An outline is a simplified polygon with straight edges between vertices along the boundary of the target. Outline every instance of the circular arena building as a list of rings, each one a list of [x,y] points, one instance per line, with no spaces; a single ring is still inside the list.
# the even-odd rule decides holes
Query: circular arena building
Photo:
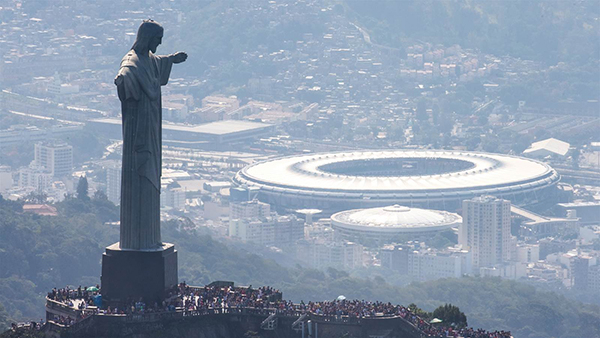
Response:
[[[419,207],[454,211],[460,208],[462,200],[481,195],[492,195],[510,200],[517,205],[533,205],[554,199],[560,177],[555,170],[545,163],[525,158],[499,154],[459,151],[423,150],[377,150],[365,151],[322,153],[284,157],[255,163],[244,168],[235,175],[233,183],[242,186],[259,188],[259,199],[283,209],[291,210],[305,208],[322,209],[326,215],[343,210],[387,206],[397,204],[410,207]]]
[[[424,236],[434,237],[436,233],[458,227],[462,222],[462,218],[457,214],[444,211],[413,208],[396,205],[391,206],[363,209],[348,210],[336,213],[331,216],[331,227],[347,238],[361,242],[370,241],[380,244],[389,243],[409,237],[413,239]]]

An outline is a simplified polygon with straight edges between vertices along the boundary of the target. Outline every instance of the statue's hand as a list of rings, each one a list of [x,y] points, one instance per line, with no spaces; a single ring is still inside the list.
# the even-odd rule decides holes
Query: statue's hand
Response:
[[[186,61],[187,57],[188,57],[187,53],[183,52],[178,52],[172,55],[172,59],[173,63],[177,64],[182,62]]]

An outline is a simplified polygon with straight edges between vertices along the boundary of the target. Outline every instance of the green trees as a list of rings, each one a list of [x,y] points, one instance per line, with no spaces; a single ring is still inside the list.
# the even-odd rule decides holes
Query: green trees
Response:
[[[451,304],[444,304],[446,305],[440,306],[433,311],[432,317],[437,318],[442,320],[445,325],[451,325],[460,328],[467,326],[467,317],[458,307]]]
[[[103,190],[97,190],[94,194],[93,199],[97,201],[104,201],[108,200],[108,198],[106,194]]]
[[[0,332],[2,332],[4,328],[8,327],[10,325],[9,321],[8,314],[1,303],[0,304]]]
[[[85,176],[81,176],[78,182],[78,184],[76,190],[77,194],[77,198],[81,200],[89,200],[88,190],[89,190],[88,182],[86,177]]]
[[[412,303],[407,306],[407,307],[410,311],[418,315],[419,316],[424,318],[427,319],[431,318],[431,313],[424,310],[418,307],[415,303]]]
[[[75,198],[70,198],[56,205],[59,215],[54,217],[22,212],[22,203],[0,199],[0,302],[5,308],[9,317],[17,321],[28,320],[38,320],[43,317],[44,306],[43,297],[53,287],[60,287],[66,285],[91,285],[97,283],[100,272],[99,260],[104,247],[118,238],[118,228],[103,226],[103,219],[114,221],[118,220],[118,208],[108,201],[82,200]]]

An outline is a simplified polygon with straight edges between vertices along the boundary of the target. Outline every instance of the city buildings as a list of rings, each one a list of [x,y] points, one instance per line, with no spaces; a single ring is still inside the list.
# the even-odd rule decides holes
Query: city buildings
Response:
[[[275,246],[281,248],[293,245],[299,240],[304,238],[304,221],[298,218],[294,215],[278,215],[270,211],[270,205],[256,200],[250,200],[252,201],[230,202],[229,231],[229,236],[235,238],[268,246]]]
[[[594,250],[584,250],[579,248],[564,252],[549,254],[545,262],[557,264],[565,268],[568,276],[564,276],[563,283],[568,287],[573,287],[585,292],[592,292],[596,293],[600,292],[600,251]]]
[[[451,247],[441,250],[436,250],[423,246],[418,243],[411,242],[401,245],[387,245],[380,250],[381,266],[392,270],[397,271],[406,276],[412,281],[422,281],[433,280],[441,278],[458,278],[464,275],[472,273],[471,258],[471,253],[458,247]]]

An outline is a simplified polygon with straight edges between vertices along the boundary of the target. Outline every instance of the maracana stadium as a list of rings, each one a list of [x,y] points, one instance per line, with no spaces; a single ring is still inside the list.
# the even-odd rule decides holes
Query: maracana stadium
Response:
[[[461,151],[423,150],[376,150],[309,154],[278,158],[252,164],[239,171],[234,178],[234,183],[239,186],[259,188],[259,199],[285,210],[308,208],[322,209],[327,215],[343,210],[397,205],[454,211],[460,208],[462,200],[481,195],[492,195],[510,200],[513,204],[524,206],[543,203],[556,197],[556,185],[561,180],[556,171],[547,164],[531,159],[508,155]]]

